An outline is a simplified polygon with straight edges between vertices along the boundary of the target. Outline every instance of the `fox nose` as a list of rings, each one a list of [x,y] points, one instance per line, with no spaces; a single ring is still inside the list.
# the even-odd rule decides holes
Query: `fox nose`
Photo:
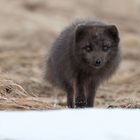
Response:
[[[102,63],[102,59],[100,58],[95,61],[95,66],[100,66]]]

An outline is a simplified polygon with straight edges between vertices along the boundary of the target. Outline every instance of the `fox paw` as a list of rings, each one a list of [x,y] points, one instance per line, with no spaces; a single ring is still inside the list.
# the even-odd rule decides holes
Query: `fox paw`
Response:
[[[87,103],[85,99],[81,98],[82,99],[78,98],[76,100],[75,106],[76,104],[76,108],[83,108],[87,107]]]

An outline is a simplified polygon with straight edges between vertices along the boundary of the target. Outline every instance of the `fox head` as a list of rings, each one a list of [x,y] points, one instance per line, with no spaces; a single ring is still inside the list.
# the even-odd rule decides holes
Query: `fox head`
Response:
[[[79,61],[83,63],[81,64],[85,64],[85,65],[94,69],[99,69],[105,66],[116,54],[118,49],[119,39],[119,35],[117,27],[114,25],[77,25],[76,29],[75,30],[75,47],[74,47],[78,62]]]

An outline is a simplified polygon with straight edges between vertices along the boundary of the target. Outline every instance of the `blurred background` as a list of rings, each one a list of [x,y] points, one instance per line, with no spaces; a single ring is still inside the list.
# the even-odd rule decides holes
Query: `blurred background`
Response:
[[[0,109],[3,110],[7,109],[18,110],[37,110],[66,108],[66,97],[64,93],[52,87],[47,83],[43,81],[43,72],[45,59],[49,49],[61,30],[78,18],[88,18],[92,17],[117,25],[120,31],[122,52],[123,54],[123,59],[119,69],[115,75],[98,90],[96,98],[95,107],[100,108],[113,108],[117,107],[126,108],[140,108],[140,15],[140,0],[119,0],[115,1],[111,0],[68,0],[70,1],[62,0],[0,0]]]

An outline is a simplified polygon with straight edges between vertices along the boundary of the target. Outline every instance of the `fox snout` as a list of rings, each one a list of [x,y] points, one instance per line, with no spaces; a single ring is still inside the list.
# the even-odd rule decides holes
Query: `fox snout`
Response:
[[[103,67],[106,62],[107,58],[106,59],[106,55],[95,55],[91,56],[91,59],[89,59],[90,66],[91,65],[96,68],[100,68]]]
[[[99,59],[95,60],[95,64],[93,65],[98,66],[102,65],[103,61],[102,58],[97,58]]]

